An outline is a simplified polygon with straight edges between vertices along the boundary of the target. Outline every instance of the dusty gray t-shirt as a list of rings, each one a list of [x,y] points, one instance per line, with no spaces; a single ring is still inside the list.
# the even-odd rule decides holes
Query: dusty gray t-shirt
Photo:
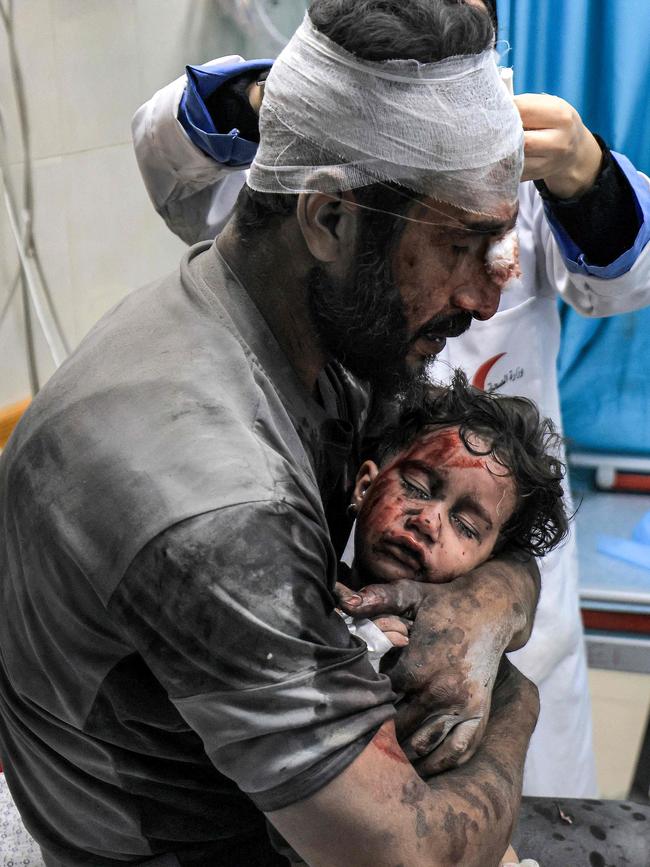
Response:
[[[363,646],[350,637],[332,602],[336,565],[318,485],[333,491],[344,469],[357,417],[341,397],[350,391],[343,370],[330,369],[320,385],[325,408],[306,394],[260,315],[213,246],[199,245],[188,252],[178,273],[132,294],[100,322],[35,400],[0,461],[0,741],[9,784],[28,827],[56,863],[74,865],[139,863],[158,853],[174,853],[182,865],[280,864],[268,845],[262,812],[285,806],[316,792],[354,759],[393,709],[390,683],[371,669]]]

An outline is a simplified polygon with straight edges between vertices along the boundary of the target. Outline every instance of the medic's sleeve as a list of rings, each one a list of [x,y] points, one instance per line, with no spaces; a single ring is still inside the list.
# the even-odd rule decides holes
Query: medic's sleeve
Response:
[[[188,244],[212,239],[221,231],[231,212],[240,189],[245,180],[245,167],[253,158],[257,144],[244,138],[236,126],[224,133],[219,119],[211,114],[208,106],[220,88],[242,73],[254,73],[268,68],[271,61],[244,61],[240,56],[229,56],[201,67],[187,67],[187,73],[155,93],[135,114],[132,123],[132,132],[137,162],[151,201],[170,229]]]
[[[178,107],[178,119],[193,143],[220,164],[231,167],[248,167],[254,158],[259,140],[257,134],[254,138],[239,130],[244,118],[230,117],[219,117],[218,112],[220,107],[216,98],[226,85],[243,76],[252,80],[259,74],[268,70],[273,63],[270,59],[230,63],[219,61],[201,66],[186,66],[186,87]],[[248,106],[242,104],[241,113],[254,114]]]
[[[553,196],[542,181],[535,183],[543,200],[547,219],[569,269],[577,273],[587,273],[606,278],[615,278],[628,271],[650,238],[650,188],[625,156],[610,152],[603,140],[597,137],[603,151],[603,163],[600,173],[591,189],[576,199],[562,200]]]
[[[284,501],[263,501],[233,506],[185,521],[164,532],[139,554],[111,599],[109,611],[139,652],[184,719],[202,739],[206,753],[218,770],[230,778],[265,812],[279,809],[313,794],[342,772],[366,746],[383,722],[394,714],[392,689],[387,678],[372,671],[363,642],[353,638],[335,609],[331,590],[336,576],[333,554],[325,531]]]
[[[543,200],[532,183],[522,185],[520,193],[521,215],[523,223],[529,227],[535,240],[537,255],[545,265],[545,273],[552,287],[566,302],[583,315],[591,317],[602,317],[633,311],[650,305],[650,179],[636,170],[624,155],[612,152],[611,157],[627,188],[628,198],[615,201],[605,199],[599,204],[597,190],[585,204],[580,199],[577,204],[589,208],[592,212],[602,206],[602,213],[597,216],[600,232],[606,231],[608,223],[618,238],[624,237],[617,226],[618,219],[634,226],[623,249],[618,249],[611,261],[604,263],[599,259],[597,265],[589,257],[568,231],[559,209],[555,209],[551,202]],[[623,210],[623,201],[632,203],[633,217]],[[582,232],[588,224],[588,220],[583,220]]]

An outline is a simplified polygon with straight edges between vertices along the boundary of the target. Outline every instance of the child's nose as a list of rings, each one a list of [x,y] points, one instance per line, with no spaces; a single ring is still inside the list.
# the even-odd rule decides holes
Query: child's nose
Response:
[[[442,522],[442,516],[438,510],[426,509],[418,509],[409,513],[406,524],[407,529],[411,529],[416,531],[420,535],[429,543],[436,543],[439,539]]]

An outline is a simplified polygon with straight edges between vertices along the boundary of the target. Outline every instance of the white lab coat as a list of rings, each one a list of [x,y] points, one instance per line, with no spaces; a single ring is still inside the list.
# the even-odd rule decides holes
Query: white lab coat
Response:
[[[520,186],[520,212],[517,225],[520,241],[522,278],[513,281],[503,295],[499,311],[489,322],[475,322],[463,337],[450,340],[433,369],[441,379],[450,366],[461,366],[472,380],[479,374],[485,385],[500,383],[500,392],[530,396],[561,430],[556,364],[560,335],[557,294],[585,316],[600,317],[638,309],[650,304],[650,244],[646,247],[628,273],[611,280],[569,273],[545,218],[542,203],[532,182]],[[524,790],[526,794],[553,797],[588,797],[597,794],[591,735],[591,720],[584,644],[579,610],[577,560],[574,536],[541,562],[542,592],[532,636],[526,647],[511,656],[515,664],[540,687],[541,714],[527,757]],[[226,222],[246,174],[216,163],[193,145],[176,118],[185,83],[184,75],[156,93],[134,116],[132,129],[138,163],[152,202],[171,230],[188,243],[213,238]]]

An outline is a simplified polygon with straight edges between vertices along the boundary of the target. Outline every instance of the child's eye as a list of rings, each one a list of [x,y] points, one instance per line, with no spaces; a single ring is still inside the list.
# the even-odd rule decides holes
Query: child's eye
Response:
[[[469,539],[480,541],[480,537],[478,531],[456,514],[452,515],[452,520],[461,534]]]
[[[426,488],[404,477],[401,479],[401,484],[407,495],[412,498],[429,500],[431,497],[430,491]]]

